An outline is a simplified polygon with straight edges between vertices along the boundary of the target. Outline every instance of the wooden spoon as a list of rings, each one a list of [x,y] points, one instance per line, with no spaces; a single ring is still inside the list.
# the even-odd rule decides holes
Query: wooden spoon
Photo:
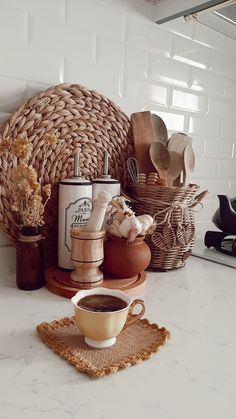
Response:
[[[191,138],[185,134],[181,133],[173,133],[168,142],[168,150],[170,151],[174,151],[178,153],[183,155],[183,152],[185,148],[189,143],[192,144],[192,138]]]
[[[163,120],[158,115],[154,114],[152,114],[151,117],[152,117],[152,121],[155,139],[156,142],[160,142],[167,146],[168,136],[168,134],[166,126]]]
[[[173,151],[169,151],[170,161],[169,167],[167,175],[168,186],[171,187],[172,187],[174,183],[174,186],[181,186],[179,185],[180,181],[180,176],[181,172],[183,169],[183,162],[181,156],[177,152]],[[175,185],[174,182],[178,177],[178,183],[177,181]]]
[[[181,133],[174,133],[170,138],[168,144],[168,148],[170,155],[170,165],[168,173],[168,186],[172,186],[174,181],[179,177],[180,177],[181,173],[184,169],[184,151],[186,147],[188,144],[192,144],[192,139],[186,135]]]
[[[189,184],[189,178],[191,174],[194,170],[195,164],[195,157],[194,152],[192,146],[193,145],[189,143],[184,150],[184,167],[183,182],[183,186],[185,186]]]
[[[150,149],[150,156],[151,160],[159,175],[159,177],[163,186],[167,186],[167,172],[169,167],[170,159],[169,153],[166,147],[163,143],[159,142],[155,142],[151,144]]]

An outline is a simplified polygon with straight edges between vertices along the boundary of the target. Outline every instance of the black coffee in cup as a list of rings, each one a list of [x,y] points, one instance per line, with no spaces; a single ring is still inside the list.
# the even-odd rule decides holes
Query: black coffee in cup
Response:
[[[125,301],[118,297],[110,295],[96,294],[92,294],[94,295],[89,295],[84,297],[78,301],[77,306],[81,308],[89,311],[100,312],[111,312],[118,311],[127,307],[127,303]]]

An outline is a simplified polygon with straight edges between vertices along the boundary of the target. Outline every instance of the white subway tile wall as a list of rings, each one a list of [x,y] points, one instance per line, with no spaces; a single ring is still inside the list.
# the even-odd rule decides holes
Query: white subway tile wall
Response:
[[[142,0],[43,0],[39,2],[26,0],[0,0],[0,44],[1,48],[0,83],[0,124],[4,122],[25,100],[50,86],[63,82],[78,83],[94,89],[112,99],[129,115],[133,112],[144,110],[150,110],[163,118],[170,134],[176,131],[184,132],[192,136],[196,159],[196,169],[191,181],[199,183],[200,188],[209,190],[208,196],[205,200],[204,209],[196,215],[198,225],[202,226],[210,220],[217,205],[217,193],[224,193],[236,197],[236,42],[221,34],[196,22],[186,22],[181,18],[160,26],[154,23],[151,18],[152,5]],[[0,235],[0,245],[6,244],[7,240]]]
[[[180,61],[193,66],[204,69],[208,69],[210,65],[210,61],[211,51],[208,47],[204,46],[197,42],[193,42],[191,39],[187,39],[178,35],[174,35],[173,40],[173,58]]]

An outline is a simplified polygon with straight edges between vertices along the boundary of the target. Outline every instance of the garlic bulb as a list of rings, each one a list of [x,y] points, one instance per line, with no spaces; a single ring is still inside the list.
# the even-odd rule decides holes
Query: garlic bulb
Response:
[[[119,209],[113,216],[113,220],[116,220],[120,223],[124,220],[125,216],[121,209]]]
[[[142,226],[142,229],[140,233],[142,235],[146,235],[149,229],[154,223],[154,219],[150,215],[146,214],[143,215],[135,217],[138,219]]]
[[[115,220],[114,219],[111,225],[109,225],[108,230],[107,230],[109,234],[119,237],[121,237],[121,235],[119,229],[120,224],[119,221]]]
[[[131,229],[135,229],[137,231],[137,235],[141,233],[142,229],[142,225],[138,219],[133,215],[125,217],[125,218],[121,223],[119,226],[119,231],[121,236],[127,238]]]
[[[111,216],[111,222],[108,228],[109,233],[114,236],[127,238],[129,243],[133,242],[138,235],[144,236],[151,233],[155,229],[156,225],[153,218],[150,215],[146,214],[136,217],[135,214],[130,207],[126,205],[125,198],[120,197],[115,200],[111,200],[110,203],[111,208],[110,212]]]
[[[142,222],[143,222],[147,223],[152,224],[154,220],[153,217],[148,214],[144,214],[144,215],[137,216],[136,218],[137,218]]]

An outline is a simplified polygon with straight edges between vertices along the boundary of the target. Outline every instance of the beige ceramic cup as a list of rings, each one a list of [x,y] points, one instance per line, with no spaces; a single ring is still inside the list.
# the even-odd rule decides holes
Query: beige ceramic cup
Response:
[[[94,289],[86,290],[82,290],[76,293],[71,299],[74,306],[75,314],[75,320],[81,332],[85,337],[85,342],[90,346],[97,348],[105,348],[111,346],[116,343],[116,338],[122,330],[122,329],[127,327],[134,323],[143,316],[145,309],[143,300],[139,299],[134,300],[129,296],[121,291],[98,287]],[[92,295],[94,294],[98,294],[114,296],[119,298],[126,302],[127,306],[123,309],[111,312],[97,312],[83,309],[77,305],[80,299],[86,296]],[[127,322],[128,313],[131,313],[136,305],[141,305],[141,310],[137,315]]]

